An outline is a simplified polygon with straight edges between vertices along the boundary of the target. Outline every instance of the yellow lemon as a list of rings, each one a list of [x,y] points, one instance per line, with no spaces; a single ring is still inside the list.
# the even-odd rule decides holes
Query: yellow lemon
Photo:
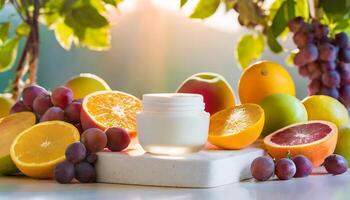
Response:
[[[306,98],[302,101],[307,111],[309,120],[322,120],[329,121],[334,123],[339,127],[341,127],[349,123],[349,116],[347,110],[343,104],[337,100],[331,97],[323,95],[314,95]]]

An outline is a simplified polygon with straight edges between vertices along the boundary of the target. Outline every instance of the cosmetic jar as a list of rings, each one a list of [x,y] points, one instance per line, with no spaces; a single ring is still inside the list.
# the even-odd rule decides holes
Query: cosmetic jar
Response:
[[[182,155],[197,152],[201,150],[207,142],[210,118],[210,114],[204,111],[205,105],[202,96],[197,94],[171,93],[159,93],[157,94],[147,94],[143,95],[142,104],[143,110],[137,114],[136,118],[137,124],[137,132],[140,144],[146,152],[163,155]]]

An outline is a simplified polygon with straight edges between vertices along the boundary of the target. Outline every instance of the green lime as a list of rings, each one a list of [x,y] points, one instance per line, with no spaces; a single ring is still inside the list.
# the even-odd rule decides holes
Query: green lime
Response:
[[[279,129],[292,124],[300,122],[304,122],[308,120],[307,112],[304,106],[296,97],[286,94],[274,94],[263,99],[260,103],[261,107],[265,110],[265,123],[264,128],[262,134],[264,136],[268,135]]]

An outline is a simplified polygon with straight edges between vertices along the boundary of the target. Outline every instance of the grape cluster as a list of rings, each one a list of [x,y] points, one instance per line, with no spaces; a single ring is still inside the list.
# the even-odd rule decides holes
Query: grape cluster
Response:
[[[252,162],[251,167],[251,173],[254,178],[259,181],[266,181],[275,175],[276,175],[278,179],[283,180],[288,180],[294,177],[296,178],[309,176],[312,171],[312,162],[306,157],[302,155],[298,155],[291,159],[287,158],[283,158],[279,160],[275,163],[271,157],[267,156],[262,156],[257,158]],[[347,172],[348,164],[344,157],[334,154],[329,156],[325,159],[324,166],[327,172],[331,174],[336,175],[341,174]]]
[[[97,161],[97,157],[96,153],[103,150],[106,146],[110,151],[121,151],[125,149],[129,146],[130,142],[130,138],[128,133],[124,129],[118,128],[108,128],[105,132],[99,129],[95,128],[91,128],[84,131],[81,136],[81,141],[72,144],[68,146],[65,153],[66,161],[59,164],[55,167],[54,173],[54,177],[56,181],[63,184],[70,183],[74,178],[81,183],[90,183],[96,181],[96,174],[95,165]]]
[[[121,151],[127,148],[130,143],[130,137],[127,131],[121,128],[114,127],[110,128],[105,131],[96,128],[92,128],[85,130],[82,129],[80,115],[82,107],[82,99],[74,100],[72,90],[66,87],[62,86],[55,89],[51,93],[42,87],[37,85],[33,85],[25,88],[22,93],[20,99],[12,106],[10,113],[24,112],[25,111],[34,113],[37,117],[37,123],[56,120],[63,121],[73,124],[78,129],[81,134],[81,141],[68,146],[65,153],[66,160],[55,167],[54,172],[54,179],[60,183],[70,183],[74,178],[82,183],[96,182],[96,174],[95,165],[97,161],[97,157],[96,153],[103,150],[106,146],[111,151]]]
[[[293,40],[300,51],[294,56],[294,64],[298,67],[298,71],[300,75],[309,79],[308,89],[309,95],[321,94],[330,96],[341,101],[350,110],[350,49],[349,40],[347,34],[343,32],[336,34],[334,38],[330,37],[329,31],[329,27],[317,21],[314,21],[310,23],[305,22],[302,17],[297,17],[290,21],[288,25],[290,30],[294,33]]]
[[[73,93],[71,89],[62,86],[57,88],[51,93],[42,87],[36,85],[32,85],[25,88],[22,93],[20,98],[14,105],[11,109],[10,113],[14,113],[26,111],[33,112],[37,117],[37,121],[40,122],[51,121],[56,120],[65,121],[70,123],[77,127],[81,131],[80,113],[82,106],[82,100],[73,100]]]

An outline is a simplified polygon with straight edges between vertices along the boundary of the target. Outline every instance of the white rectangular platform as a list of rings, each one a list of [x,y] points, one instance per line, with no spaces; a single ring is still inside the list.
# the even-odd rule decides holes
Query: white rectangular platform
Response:
[[[232,183],[249,178],[251,178],[250,167],[252,160],[265,154],[263,149],[254,146],[241,150],[221,150],[207,149],[200,152],[182,157],[163,156],[159,156],[145,153],[143,150],[135,149],[124,153],[104,152],[98,153],[98,161],[96,166],[97,172],[97,182],[106,183],[132,184],[141,185],[163,186],[174,187],[183,187],[202,188],[215,187]]]

